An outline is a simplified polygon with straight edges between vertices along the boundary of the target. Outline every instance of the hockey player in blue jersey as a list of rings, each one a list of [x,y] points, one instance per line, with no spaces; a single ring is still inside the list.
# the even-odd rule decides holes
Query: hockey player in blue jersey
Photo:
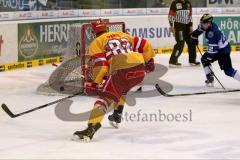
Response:
[[[230,55],[231,51],[231,47],[224,34],[219,28],[213,21],[213,16],[210,14],[204,14],[201,18],[199,27],[193,32],[191,36],[191,40],[194,45],[198,45],[198,36],[199,36],[204,33],[205,37],[208,41],[208,52],[204,53],[201,59],[202,65],[203,65],[207,80],[205,82],[207,86],[213,86],[214,78],[214,74],[212,71],[212,67],[211,63],[218,61],[220,67],[224,72],[226,75],[232,77],[237,80],[240,81],[240,72],[234,69],[232,66]]]

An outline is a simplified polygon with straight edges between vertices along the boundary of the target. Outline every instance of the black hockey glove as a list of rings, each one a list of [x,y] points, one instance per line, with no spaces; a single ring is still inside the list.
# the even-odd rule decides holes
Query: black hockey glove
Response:
[[[208,54],[208,52],[207,52],[205,53],[204,53],[201,59],[202,62],[204,66],[206,66],[213,62],[213,58],[212,54]]]

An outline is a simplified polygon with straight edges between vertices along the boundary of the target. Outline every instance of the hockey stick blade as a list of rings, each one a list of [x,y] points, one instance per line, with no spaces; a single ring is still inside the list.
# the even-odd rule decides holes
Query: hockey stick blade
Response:
[[[12,118],[15,118],[17,116],[13,114],[9,109],[6,104],[2,104],[1,106],[4,111]]]
[[[162,90],[158,84],[156,84],[155,87],[160,94],[164,96],[169,97],[169,95]]]
[[[15,118],[29,113],[39,110],[43,108],[45,108],[54,104],[64,101],[64,100],[72,98],[79,95],[83,95],[84,93],[82,92],[81,92],[71,95],[68,96],[57,100],[43,105],[39,106],[23,112],[17,114],[13,114],[7,106],[6,104],[2,104],[2,106],[1,106],[4,111],[12,118]]]
[[[199,92],[191,93],[175,94],[168,94],[162,90],[160,86],[157,84],[156,83],[155,87],[160,94],[166,97],[171,97],[186,96],[190,96],[199,95],[212,94],[227,93],[236,92],[240,92],[240,89],[230,90],[215,91],[207,92]]]

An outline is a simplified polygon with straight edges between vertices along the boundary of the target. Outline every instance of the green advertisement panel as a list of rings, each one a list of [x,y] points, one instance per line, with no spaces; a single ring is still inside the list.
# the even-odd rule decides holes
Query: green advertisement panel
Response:
[[[18,58],[19,62],[47,58],[51,57],[60,56],[64,53],[67,47],[68,36],[68,32],[70,29],[70,25],[74,23],[89,23],[90,21],[91,20],[86,20],[78,21],[80,20],[76,20],[72,21],[61,21],[47,22],[29,23],[19,24],[18,27]]]
[[[238,16],[217,16],[219,17],[214,17],[214,21],[224,33],[230,43],[230,44],[235,45],[240,45],[240,17]],[[206,41],[204,41],[205,46],[206,45]]]

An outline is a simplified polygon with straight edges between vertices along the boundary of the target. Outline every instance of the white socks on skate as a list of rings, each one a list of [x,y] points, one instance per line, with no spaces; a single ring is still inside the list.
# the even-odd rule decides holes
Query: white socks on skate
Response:
[[[212,73],[213,69],[212,70],[212,65],[211,65],[204,67],[204,71],[207,76],[209,74]]]

